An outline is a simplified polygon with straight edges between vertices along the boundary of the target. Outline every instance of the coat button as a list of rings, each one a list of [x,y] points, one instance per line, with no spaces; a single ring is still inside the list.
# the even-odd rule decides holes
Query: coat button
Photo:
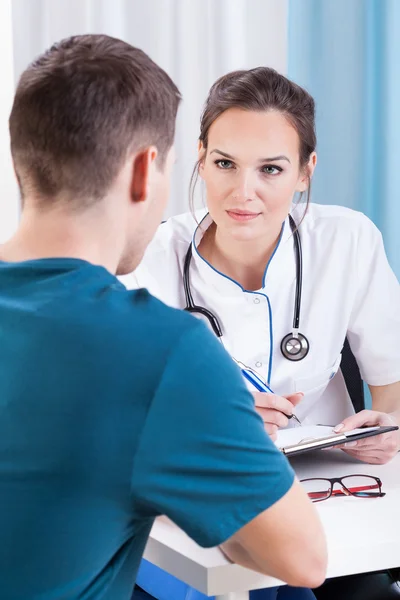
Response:
[[[259,304],[260,302],[260,300],[257,296],[254,300],[254,304]]]
[[[257,367],[258,368],[262,367],[262,362],[258,361],[255,363],[256,368]]]

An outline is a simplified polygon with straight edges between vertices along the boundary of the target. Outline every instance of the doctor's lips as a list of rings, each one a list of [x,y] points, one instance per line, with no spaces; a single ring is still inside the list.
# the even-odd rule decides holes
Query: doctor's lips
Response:
[[[254,219],[260,215],[260,213],[254,213],[254,212],[237,209],[231,209],[233,210],[228,210],[226,211],[228,215],[232,218],[237,221],[249,221]]]

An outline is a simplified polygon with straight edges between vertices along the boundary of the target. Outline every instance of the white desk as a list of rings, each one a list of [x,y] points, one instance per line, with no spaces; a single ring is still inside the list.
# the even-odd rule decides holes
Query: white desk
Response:
[[[334,577],[400,566],[400,454],[387,465],[375,466],[364,464],[352,459],[339,449],[306,454],[292,459],[292,464],[299,478],[305,478],[309,476],[336,477],[359,473],[379,476],[387,496],[377,499],[367,499],[348,497],[336,497],[316,504],[325,528],[328,542],[329,560],[327,578]],[[217,596],[218,600],[248,600],[249,590],[280,585],[279,581],[228,562],[218,548],[202,549],[177,527],[165,518],[159,518],[154,525],[144,554],[144,558],[209,596]]]

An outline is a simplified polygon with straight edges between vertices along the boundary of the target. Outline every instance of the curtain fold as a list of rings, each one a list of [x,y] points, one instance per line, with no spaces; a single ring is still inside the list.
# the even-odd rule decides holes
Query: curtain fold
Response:
[[[307,88],[316,100],[319,162],[314,181],[313,200],[320,203],[344,205],[366,213],[382,231],[389,261],[400,279],[400,245],[398,227],[400,216],[400,71],[400,1],[393,0],[289,0],[288,51],[288,75]]]

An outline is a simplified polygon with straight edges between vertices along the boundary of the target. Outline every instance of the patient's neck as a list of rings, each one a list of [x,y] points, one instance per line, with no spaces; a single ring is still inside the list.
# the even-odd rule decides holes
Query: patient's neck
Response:
[[[116,272],[121,253],[123,241],[118,239],[116,224],[105,209],[99,206],[95,208],[79,212],[57,208],[46,210],[29,200],[25,203],[18,229],[9,241],[0,246],[0,260],[7,262],[18,262],[46,258],[75,258],[85,260],[94,264],[103,266],[112,273]]]

